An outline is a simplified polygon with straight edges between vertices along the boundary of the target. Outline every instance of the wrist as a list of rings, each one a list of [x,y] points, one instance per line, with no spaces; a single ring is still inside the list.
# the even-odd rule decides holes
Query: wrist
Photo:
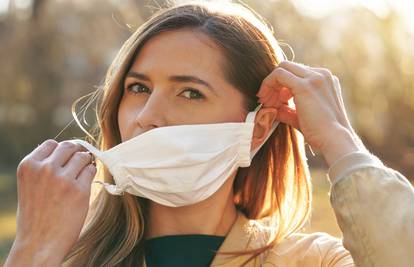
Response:
[[[29,266],[61,266],[62,259],[59,255],[54,249],[45,247],[41,248],[38,246],[34,246],[29,242],[20,242],[15,240],[7,258],[4,267],[15,266],[20,266],[24,267]]]
[[[359,151],[368,152],[368,151],[358,136],[354,132],[347,129],[342,128],[337,130],[332,131],[331,138],[328,138],[327,141],[321,151],[326,162],[329,167],[335,162],[339,159],[348,154]]]

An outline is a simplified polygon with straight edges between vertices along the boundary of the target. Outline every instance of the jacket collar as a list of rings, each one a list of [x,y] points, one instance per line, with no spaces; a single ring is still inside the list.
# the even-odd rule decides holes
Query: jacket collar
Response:
[[[218,251],[221,252],[226,252],[243,251],[249,249],[253,249],[261,247],[267,244],[269,238],[272,231],[257,222],[257,221],[248,219],[241,211],[237,211],[237,217],[230,230]],[[211,266],[220,266],[229,264],[229,265],[233,266],[237,263],[241,263],[247,260],[251,255],[251,254],[236,257],[231,255],[224,255],[218,253],[214,258]],[[255,266],[254,261],[250,261],[247,266]]]
[[[248,219],[243,213],[238,210],[237,213],[237,217],[230,230],[219,249],[218,252],[226,252],[243,251],[247,249],[259,248],[267,244],[272,231],[257,222],[257,221]],[[239,256],[216,254],[210,266],[237,266],[244,262],[251,256],[250,254]],[[261,266],[261,264],[251,260],[245,267],[252,267]],[[144,257],[144,267],[147,267],[146,263]],[[261,259],[263,260],[264,255],[261,255]]]

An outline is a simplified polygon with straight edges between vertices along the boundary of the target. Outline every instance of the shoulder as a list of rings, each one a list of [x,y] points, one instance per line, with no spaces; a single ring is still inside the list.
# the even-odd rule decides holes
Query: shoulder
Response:
[[[266,261],[273,264],[278,263],[278,266],[320,266],[333,267],[354,266],[352,258],[348,250],[345,249],[341,239],[332,236],[326,233],[318,232],[310,234],[297,233],[290,236],[282,241],[268,252],[266,259]]]
[[[349,251],[343,247],[342,239],[334,237],[326,233],[318,232],[309,234],[295,233],[290,235],[282,240],[276,245],[262,253],[260,257],[261,266],[294,267],[304,266],[309,267],[350,267],[355,265]],[[278,227],[274,227],[275,223],[270,217],[258,220],[248,219],[241,214],[226,239],[221,249],[225,251],[229,248],[235,250],[248,248],[251,249],[257,249],[270,243],[274,237]]]
[[[293,234],[281,242],[279,246],[278,245],[279,250],[300,250],[314,248],[321,252],[333,250],[345,251],[347,250],[343,247],[342,240],[336,237],[334,237],[326,233],[320,232],[316,232],[311,234],[297,233]]]

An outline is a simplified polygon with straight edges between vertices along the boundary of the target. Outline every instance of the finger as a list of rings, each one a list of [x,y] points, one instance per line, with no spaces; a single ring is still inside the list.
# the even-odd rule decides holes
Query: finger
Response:
[[[273,95],[274,95],[275,90],[279,90],[283,88],[284,87],[277,78],[281,73],[281,72],[286,71],[285,69],[277,67],[263,80],[260,88],[259,89],[258,93],[256,94],[261,100],[266,101]]]
[[[330,92],[335,101],[339,108],[341,108],[345,110],[342,97],[341,91],[341,87],[338,78],[332,74],[330,70],[324,68],[310,67],[310,69],[321,74],[327,78],[327,79],[331,84],[333,88]]]
[[[60,142],[56,149],[52,153],[49,158],[53,163],[54,161],[57,165],[61,167],[65,165],[75,152],[80,151],[85,151],[87,150],[80,145],[67,141],[62,141],[64,142]]]
[[[300,128],[297,114],[296,110],[295,110],[291,108],[286,105],[282,105],[279,109],[278,107],[278,111],[276,119],[277,120],[281,122],[285,123],[299,130],[300,130]]]
[[[81,152],[77,151],[79,152],[75,152],[72,156],[64,166],[62,172],[65,174],[62,176],[66,177],[73,178],[72,179],[77,177],[84,168],[86,166],[92,163],[93,159],[93,158],[89,152]]]
[[[349,126],[351,128],[350,122],[346,111],[342,95],[339,80],[336,76],[333,76],[333,81],[335,85],[336,90],[337,90],[338,97],[338,101],[340,105],[340,109],[342,110],[342,115],[344,116],[344,120],[346,121],[342,122]]]
[[[59,143],[52,139],[48,139],[41,144],[35,149],[30,153],[32,158],[36,160],[41,161],[48,157],[54,150],[56,148],[58,144]]]
[[[274,94],[275,90],[280,90],[283,86],[283,85],[279,83],[277,77],[276,79],[277,72],[281,71],[280,69],[276,68],[262,81],[262,82],[258,92],[256,96],[265,101]]]
[[[303,78],[308,76],[312,74],[313,71],[308,67],[304,65],[303,64],[284,60],[286,61],[283,61],[277,66],[283,68],[291,72],[297,76]]]
[[[339,80],[336,76],[333,76],[333,80],[334,86],[337,90],[339,103],[340,107],[342,107],[343,110],[345,110],[345,106],[343,101],[341,89],[340,85]]]
[[[293,95],[288,88],[284,87],[281,88],[281,89],[275,92],[268,97],[262,100],[264,105],[264,107],[269,107],[271,106],[276,108],[280,107],[280,105],[284,104],[288,104],[288,102],[292,97],[293,99]]]
[[[77,178],[77,180],[83,188],[90,189],[91,185],[91,184],[96,173],[96,166],[92,165],[94,164],[89,164],[83,168]]]
[[[290,88],[284,87],[281,89],[280,96],[280,101],[283,103],[288,102],[292,97],[293,99],[293,95],[289,89]]]
[[[341,91],[341,86],[340,88],[339,80],[335,77],[332,78],[333,90],[334,91],[333,94],[334,98],[337,104],[339,109],[344,111],[345,109],[343,102]]]
[[[290,93],[292,96],[297,94],[303,86],[303,79],[295,75],[289,71],[283,68],[276,68],[273,72],[264,79],[261,85],[261,91],[262,87],[265,92],[269,91],[273,91],[273,93],[269,95],[275,94],[274,90],[275,91],[280,91],[284,87],[290,91]],[[264,103],[268,100],[270,96],[266,97],[260,97],[260,102]]]
[[[279,83],[278,83],[277,79],[274,78],[276,77],[273,77],[275,70],[274,70],[263,80],[259,89],[259,92],[255,95],[258,97],[265,100],[269,98],[270,96],[274,94],[274,90],[276,90],[282,87],[284,87]]]
[[[307,67],[311,70],[315,72],[317,72],[327,77],[330,76],[332,76],[332,74],[330,70],[324,68],[314,67]]]
[[[268,90],[269,94],[268,92],[267,95],[263,97],[260,97],[259,100],[261,103],[268,103],[275,95],[279,95],[279,93],[280,89],[272,89]]]
[[[278,100],[279,94],[279,92],[276,92],[272,95],[271,95],[265,99],[263,101],[262,99],[263,107],[276,107],[276,104]]]

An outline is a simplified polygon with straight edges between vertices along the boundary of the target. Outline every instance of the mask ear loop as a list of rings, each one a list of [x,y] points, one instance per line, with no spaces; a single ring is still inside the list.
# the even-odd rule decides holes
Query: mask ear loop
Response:
[[[254,123],[254,120],[258,111],[259,111],[263,104],[261,102],[255,109],[254,111],[248,113],[246,119],[245,123]]]
[[[107,192],[113,195],[122,195],[125,190],[124,188],[121,188],[116,185],[110,184],[102,181],[96,180],[97,181],[93,181],[93,183],[97,183],[102,185]],[[92,145],[87,142],[83,140],[77,139],[73,139],[75,140],[70,140],[70,142],[81,145],[84,147],[101,160],[102,160],[102,151],[101,151]]]
[[[279,121],[275,121],[269,133],[264,142],[260,145],[253,151],[251,153],[251,160],[257,152],[261,147],[267,140],[276,128],[280,122]],[[249,123],[254,123],[255,116],[262,106],[264,104],[260,103],[255,109],[255,110],[251,112],[247,115],[246,122]],[[314,152],[311,146],[307,143],[304,144],[307,144],[311,154],[315,157],[317,153]]]
[[[250,158],[253,159],[253,158],[258,151],[266,142],[275,130],[279,124],[280,123],[279,121],[275,121],[272,126],[272,127],[268,133],[268,134],[263,142],[256,148],[252,151],[250,153]],[[251,112],[247,115],[246,122],[255,124],[254,123],[254,120],[258,111],[259,111],[263,104],[261,102],[255,109],[253,112]]]
[[[94,146],[83,140],[78,139],[74,139],[72,140],[68,140],[73,143],[78,144],[84,147],[97,157],[100,158],[101,158],[102,154],[102,152],[98,149],[94,147]]]

